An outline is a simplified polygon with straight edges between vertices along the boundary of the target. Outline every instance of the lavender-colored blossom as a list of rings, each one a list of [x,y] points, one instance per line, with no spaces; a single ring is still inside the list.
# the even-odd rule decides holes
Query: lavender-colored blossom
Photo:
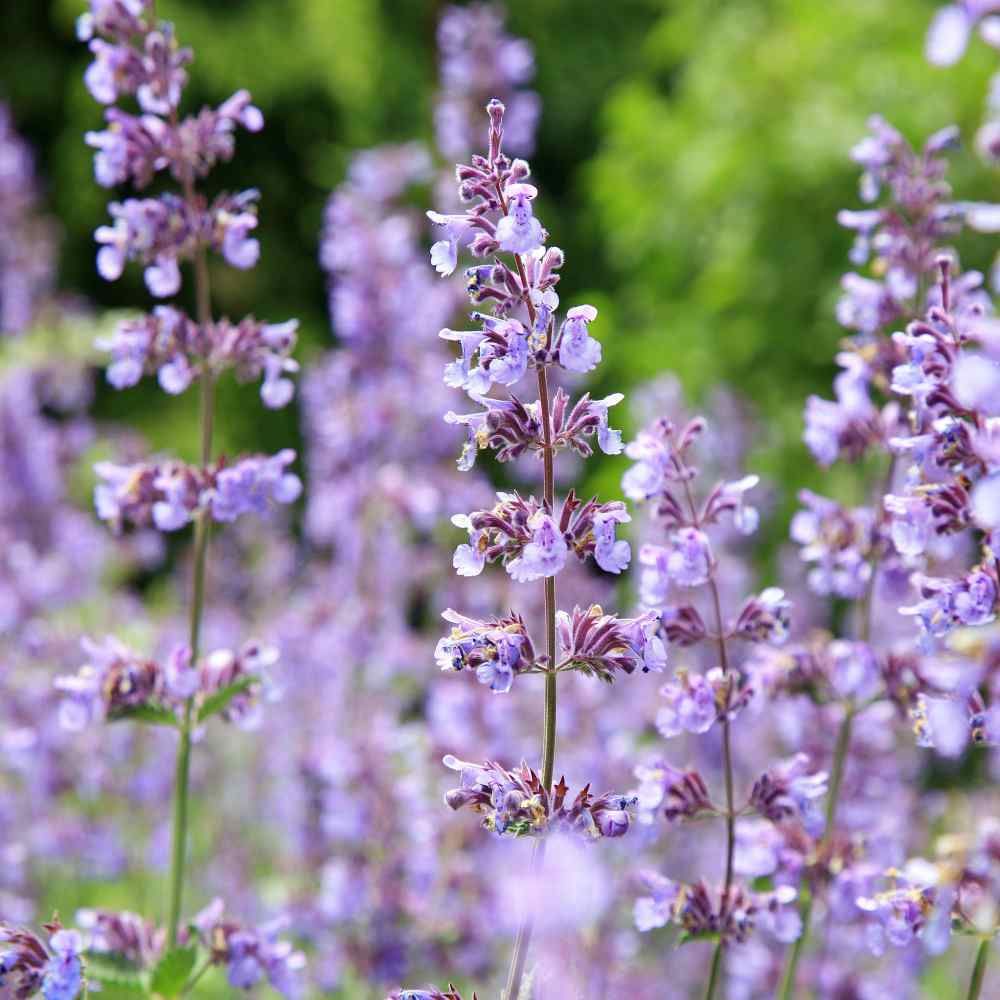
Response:
[[[828,774],[824,771],[811,771],[808,755],[800,753],[789,759],[773,766],[755,781],[750,797],[750,805],[763,816],[775,823],[779,823],[793,815],[800,820],[807,832],[814,836],[822,832],[824,821],[815,800],[826,795]]]
[[[676,671],[674,680],[660,688],[660,694],[668,703],[659,709],[656,719],[657,730],[666,738],[674,737],[685,731],[696,734],[705,732],[725,714],[735,714],[750,697],[750,689],[744,689],[735,700],[729,696],[730,682],[720,668],[713,668],[704,674],[692,674],[682,668]]]
[[[559,337],[559,362],[565,368],[571,371],[585,373],[591,371],[601,361],[601,344],[589,335],[588,325],[597,317],[597,311],[593,306],[586,305],[569,309]]]
[[[20,333],[29,327],[51,289],[55,266],[54,256],[55,244],[51,225],[39,212],[33,157],[29,147],[15,132],[9,107],[0,102],[0,229],[4,234],[0,254],[0,334]]]
[[[527,671],[535,667],[535,654],[531,640],[519,616],[513,615],[507,618],[484,622],[465,617],[449,609],[442,614],[445,620],[455,624],[450,633],[438,642],[435,657],[441,669],[457,671],[468,669],[474,671],[478,680],[489,687],[495,693],[506,693],[510,690],[515,673]]]
[[[587,785],[570,803],[566,799],[569,789],[561,778],[550,792],[545,789],[536,773],[525,764],[508,771],[497,763],[488,761],[481,765],[464,762],[449,754],[443,759],[446,766],[461,773],[461,786],[446,793],[446,802],[454,810],[468,806],[483,815],[482,826],[498,835],[537,836],[563,830],[588,839],[623,836],[629,829],[631,812],[636,808],[637,800],[609,793],[594,799]]]
[[[591,605],[588,609],[574,608],[572,615],[562,611],[557,612],[556,624],[561,653],[567,668],[577,669],[610,681],[618,671],[630,674],[638,667],[642,672],[662,672],[666,665],[667,655],[662,639],[658,636],[656,616],[649,612],[632,619],[621,619],[605,613],[599,605]]]

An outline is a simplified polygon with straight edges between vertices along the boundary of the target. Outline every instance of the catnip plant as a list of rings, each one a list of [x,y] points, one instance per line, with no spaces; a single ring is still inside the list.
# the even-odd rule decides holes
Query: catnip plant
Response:
[[[458,464],[471,469],[479,450],[494,449],[501,463],[531,451],[542,459],[542,498],[501,491],[493,508],[454,515],[452,522],[469,536],[455,551],[453,565],[459,576],[478,577],[488,563],[499,563],[517,583],[542,582],[544,601],[544,640],[537,645],[519,613],[479,620],[449,609],[443,615],[453,628],[439,641],[435,655],[442,670],[474,674],[477,681],[498,695],[509,692],[517,677],[539,675],[545,678],[541,769],[523,763],[509,768],[493,761],[471,763],[447,754],[444,764],[460,774],[460,784],[445,797],[452,810],[470,807],[482,816],[483,827],[499,836],[535,838],[531,861],[532,876],[540,877],[547,836],[566,830],[590,840],[625,835],[635,800],[618,794],[593,795],[588,784],[573,797],[563,778],[554,784],[558,676],[575,671],[611,682],[620,674],[663,669],[666,657],[651,614],[628,619],[609,614],[597,605],[565,611],[557,609],[555,579],[570,558],[591,559],[604,571],[619,575],[630,563],[630,544],[616,536],[617,526],[630,520],[622,501],[581,500],[572,490],[556,505],[554,462],[556,451],[572,449],[584,458],[592,454],[592,438],[607,455],[621,452],[621,435],[608,425],[608,411],[622,396],[593,400],[587,393],[573,404],[565,390],[550,388],[555,370],[588,373],[601,361],[601,345],[588,331],[598,312],[589,304],[570,308],[561,324],[555,317],[560,302],[555,290],[564,256],[558,248],[545,246],[548,235],[533,211],[538,189],[528,182],[530,165],[503,153],[505,105],[494,98],[488,105],[488,153],[457,167],[460,198],[472,207],[461,213],[427,213],[442,235],[431,248],[431,262],[444,277],[456,270],[459,251],[467,245],[475,257],[493,257],[493,263],[474,265],[466,271],[476,330],[441,330],[442,339],[459,345],[460,357],[445,367],[445,383],[465,391],[477,409],[448,419],[465,427],[469,436]],[[533,931],[531,912],[524,915],[516,937],[504,994],[510,1000],[520,997]],[[514,392],[532,370],[539,398],[529,403]],[[401,990],[392,996],[409,999],[441,996],[433,990]]]
[[[188,920],[183,915],[188,863],[191,756],[206,727],[219,719],[247,725],[258,711],[276,652],[253,640],[234,650],[201,648],[211,525],[231,523],[248,512],[266,516],[273,505],[294,502],[302,486],[290,469],[294,452],[229,460],[214,455],[214,391],[217,380],[231,369],[239,379],[262,379],[261,396],[266,407],[284,407],[293,396],[295,320],[273,326],[250,317],[236,324],[212,316],[208,254],[217,251],[233,267],[248,269],[258,260],[256,190],[208,196],[202,185],[215,164],[234,157],[236,128],[259,131],[264,118],[243,90],[218,107],[181,118],[180,105],[192,53],[178,44],[171,24],[157,19],[152,0],[92,0],[77,29],[94,57],[84,78],[91,95],[105,107],[106,128],[88,134],[97,182],[107,187],[129,183],[139,192],[156,179],[169,178],[171,186],[157,195],[112,202],[112,224],[97,228],[97,268],[105,280],[118,280],[129,260],[141,263],[149,293],[163,300],[181,292],[183,263],[191,266],[196,313],[193,319],[175,305],[159,305],[150,314],[124,320],[101,346],[110,353],[107,380],[118,390],[137,384],[145,374],[155,374],[163,391],[176,396],[197,383],[200,397],[201,451],[196,465],[166,456],[127,466],[99,462],[95,498],[98,515],[118,533],[132,526],[173,533],[193,523],[188,639],[156,657],[136,651],[115,637],[83,641],[87,661],[75,674],[58,678],[61,723],[69,730],[122,721],[164,727],[174,732],[177,744],[167,909],[162,924],[130,912],[80,911],[76,930],[63,927],[57,917],[43,926],[48,939],[4,924],[0,982],[18,998],[42,993],[46,1000],[72,1000],[104,982],[169,997],[186,995],[212,966],[226,966],[229,985],[245,989],[265,978],[286,997],[298,995],[304,956],[279,937],[280,923],[251,928],[229,919],[219,898]],[[138,113],[119,106],[134,97]]]

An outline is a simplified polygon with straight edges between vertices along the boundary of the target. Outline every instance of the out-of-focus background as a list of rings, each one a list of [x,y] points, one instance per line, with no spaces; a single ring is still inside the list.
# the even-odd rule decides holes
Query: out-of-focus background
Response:
[[[650,413],[686,409],[670,388],[648,389],[658,374],[675,373],[692,407],[706,403],[724,422],[720,439],[767,484],[759,570],[775,570],[798,489],[811,486],[850,502],[862,499],[866,475],[848,466],[819,471],[801,442],[803,404],[813,391],[828,396],[841,329],[833,314],[853,235],[836,225],[837,209],[859,207],[858,168],[848,155],[877,111],[919,145],[929,133],[954,122],[970,138],[980,122],[995,54],[979,45],[948,71],[929,67],[922,50],[936,0],[614,0],[532,0],[507,4],[506,31],[532,45],[541,116],[532,161],[544,224],[567,256],[559,291],[564,303],[593,302],[605,360],[588,389],[644,396],[647,405],[617,414],[628,439]],[[352,511],[396,518],[386,550],[360,574],[304,511],[321,495],[341,504],[340,482],[321,480],[324,467],[350,478],[351,462],[318,460],[324,422],[341,420],[319,377],[305,400],[262,418],[257,385],[220,384],[217,432],[220,452],[299,450],[306,500],[273,529],[239,528],[216,548],[209,641],[234,645],[248,620],[269,631],[293,667],[264,736],[211,737],[195,770],[194,906],[224,890],[256,918],[289,911],[294,934],[307,940],[316,995],[379,998],[405,977],[480,986],[498,975],[512,930],[501,911],[513,896],[504,875],[514,856],[440,805],[442,751],[526,756],[537,741],[538,689],[527,682],[505,702],[463,678],[438,679],[432,655],[439,609],[464,597],[448,576],[453,533],[399,516],[391,477],[408,463],[385,440],[385,466],[363,465],[376,500]],[[102,113],[82,84],[89,53],[74,35],[80,0],[4,0],[0,14],[0,98],[34,155],[41,215],[55,244],[60,321],[43,311],[30,331],[3,344],[0,373],[47,358],[81,358],[93,398],[65,469],[71,535],[104,538],[85,556],[101,579],[82,604],[48,617],[44,605],[7,634],[14,721],[0,745],[15,763],[0,774],[18,794],[0,806],[0,826],[19,847],[0,897],[25,922],[87,904],[161,912],[171,745],[157,736],[89,733],[84,744],[46,731],[51,674],[75,670],[78,633],[123,628],[148,649],[174,631],[185,594],[170,583],[185,557],[185,540],[170,539],[165,554],[140,536],[123,542],[124,568],[89,511],[94,458],[162,451],[195,457],[198,431],[195,393],[168,398],[150,378],[124,393],[107,386],[93,339],[120,311],[150,304],[137,266],[111,285],[96,274],[94,234],[115,194],[95,184],[84,132],[101,127]],[[213,186],[261,189],[261,263],[247,272],[212,266],[216,312],[300,321],[298,356],[305,378],[338,362],[318,248],[325,204],[360,149],[420,139],[433,151],[438,25],[446,4],[412,0],[157,0],[157,10],[195,52],[184,110],[217,104],[245,85],[265,115],[263,132],[239,135],[237,158],[212,174]],[[641,677],[626,692],[569,694],[561,734],[575,777],[591,766],[610,782],[630,782],[636,745],[652,745],[657,683]],[[585,960],[608,970],[607,1000],[640,950],[655,974],[664,940],[631,931],[630,850],[615,846],[604,869],[560,910],[597,908]],[[997,180],[965,146],[951,157],[950,183],[969,200],[991,199]],[[618,497],[624,461],[599,454],[581,470],[583,489]],[[415,323],[392,331],[393,350],[439,357],[438,332]],[[965,267],[989,268],[993,248],[972,234],[958,243]],[[587,578],[566,588],[586,600],[611,596],[611,586]],[[674,961],[699,983],[705,957],[695,945]],[[415,212],[436,203],[430,180],[405,196]],[[943,996],[950,966],[927,972],[928,996]],[[634,585],[626,581],[615,596],[623,614],[635,607]],[[24,763],[29,731],[50,756]],[[205,995],[229,996],[222,977],[205,980]],[[940,829],[944,797],[928,808],[928,825]],[[749,577],[733,576],[733,595],[749,590]],[[35,666],[48,672],[40,686],[27,679]],[[493,595],[478,611],[498,611]]]
[[[980,45],[952,70],[933,69],[922,54],[934,0],[873,0],[697,3],[626,0],[610,5],[563,0],[510,4],[508,30],[534,44],[542,115],[533,167],[546,200],[546,224],[571,261],[561,291],[597,303],[606,359],[597,389],[625,391],[657,370],[676,370],[694,398],[721,379],[736,387],[767,416],[763,470],[796,488],[802,484],[801,407],[808,392],[828,390],[839,331],[832,313],[852,236],[834,222],[837,208],[857,206],[857,169],[847,155],[876,110],[916,142],[944,123],[957,123],[968,138],[980,119],[993,55]],[[323,278],[315,260],[323,205],[355,150],[382,142],[430,138],[437,77],[435,27],[444,4],[414,0],[217,0],[211,4],[162,0],[158,7],[197,54],[188,90],[190,106],[219,102],[244,80],[269,122],[262,134],[242,138],[240,163],[219,174],[219,183],[252,183],[266,193],[261,215],[262,265],[250,273],[218,271],[218,305],[231,315],[298,316],[302,320],[303,356],[330,343]],[[6,46],[0,69],[0,92],[36,153],[47,207],[60,227],[59,287],[83,295],[98,309],[134,305],[144,294],[137,268],[111,286],[95,270],[92,231],[104,219],[107,193],[92,182],[92,158],[82,134],[102,120],[81,79],[88,55],[74,37],[77,0],[9,0],[0,16]],[[138,423],[156,445],[193,437],[193,410],[164,399],[150,383],[144,391],[100,396],[99,412]],[[228,446],[278,446],[296,432],[295,413],[281,421],[220,420]],[[968,148],[955,157],[951,178],[957,189],[987,197],[994,182]],[[966,258],[988,264],[988,250],[969,239]],[[221,403],[238,413],[243,397],[230,392]],[[427,332],[414,330],[414,351]]]

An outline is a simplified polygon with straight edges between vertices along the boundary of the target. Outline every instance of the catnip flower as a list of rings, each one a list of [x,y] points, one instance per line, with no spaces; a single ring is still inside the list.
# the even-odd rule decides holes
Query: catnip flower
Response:
[[[294,948],[290,942],[278,937],[288,922],[282,918],[256,928],[247,927],[223,918],[224,905],[222,899],[216,899],[192,919],[191,924],[204,945],[210,949],[213,964],[225,965],[228,985],[234,989],[249,990],[264,980],[287,1000],[299,1000],[304,994],[303,974],[306,962],[304,954]]]
[[[601,504],[594,498],[584,503],[571,491],[564,500],[558,519],[546,512],[534,497],[524,499],[517,494],[497,493],[498,503],[490,510],[452,516],[452,524],[469,532],[469,542],[457,546],[452,563],[460,576],[477,576],[488,562],[502,562],[510,576],[519,583],[556,575],[563,568],[570,553],[582,561],[590,554],[605,571],[619,573],[627,564],[631,552],[615,538],[615,525],[631,520],[622,503],[616,500]]]
[[[450,671],[473,670],[479,682],[488,686],[495,693],[507,693],[511,688],[515,674],[531,670],[536,667],[536,658],[533,646],[520,616],[512,614],[508,617],[484,622],[466,617],[448,608],[441,616],[454,625],[449,634],[439,640],[435,652],[436,661],[442,670]]]
[[[78,932],[65,929],[56,920],[43,926],[48,934],[48,947],[31,931],[17,929],[0,922],[0,987],[14,1000],[23,1000],[39,994],[46,1000],[77,1000],[85,988],[82,958],[82,940]]]
[[[56,677],[54,687],[64,695],[59,714],[60,724],[69,731],[79,731],[94,723],[112,721],[148,710],[179,714],[190,698],[199,706],[212,695],[239,682],[245,684],[241,690],[233,692],[221,714],[226,719],[247,728],[255,724],[260,694],[272,691],[266,669],[277,661],[277,651],[254,642],[247,643],[238,653],[225,649],[210,653],[197,665],[191,664],[191,650],[186,644],[175,647],[163,661],[139,656],[112,635],[99,642],[86,638],[80,642],[88,659],[75,674]]]
[[[673,680],[661,687],[660,694],[668,702],[657,712],[656,725],[661,735],[669,739],[685,731],[696,734],[704,733],[723,718],[733,719],[752,698],[754,690],[748,685],[734,685],[731,677],[716,666],[703,674],[692,674],[685,668],[677,668]]]
[[[462,1000],[461,995],[455,990],[453,986],[449,985],[448,990],[444,993],[433,987],[426,989],[402,989],[389,994],[386,1000]],[[478,1000],[475,992],[472,996],[472,1000]]]
[[[286,469],[296,458],[292,450],[285,449],[273,456],[249,456],[228,467],[220,461],[205,471],[174,461],[123,466],[101,461],[94,466],[99,480],[94,493],[97,515],[119,533],[126,524],[138,527],[153,526],[164,533],[179,530],[194,520],[199,510],[208,510],[216,521],[226,524],[248,513],[267,515],[275,504],[292,504],[301,493],[301,480]]]
[[[583,373],[589,372],[601,362],[601,344],[589,335],[588,326],[597,317],[597,311],[593,306],[586,305],[569,309],[560,333],[558,342],[559,362],[567,370]]]
[[[457,462],[460,471],[468,471],[474,466],[478,451],[488,448],[494,450],[497,461],[503,463],[518,458],[527,451],[540,455],[544,447],[543,433],[538,411],[538,403],[525,403],[514,395],[504,400],[473,393],[472,398],[483,410],[466,414],[449,411],[444,418],[447,423],[465,426],[468,437]],[[589,440],[596,436],[598,446],[604,454],[615,455],[622,451],[621,432],[609,426],[608,410],[624,398],[620,393],[595,401],[586,393],[571,407],[569,397],[560,387],[553,396],[551,419],[553,450],[557,451],[570,448],[583,458],[587,458],[594,453]]]
[[[56,242],[52,225],[40,212],[34,160],[30,147],[15,131],[9,107],[0,101],[0,161],[4,165],[0,173],[0,230],[5,234],[0,250],[0,335],[19,334],[30,326],[51,292],[55,270]]]
[[[206,371],[215,376],[232,367],[240,382],[262,377],[261,398],[270,409],[281,408],[290,401],[294,393],[294,384],[285,375],[298,371],[298,365],[290,355],[296,344],[297,321],[291,320],[281,324],[266,324],[249,317],[237,324],[222,320],[204,329],[174,307],[158,306],[148,315],[120,322],[111,337],[99,340],[96,346],[111,353],[111,361],[107,369],[107,381],[119,390],[136,385],[144,374],[157,372],[160,387],[173,396],[183,392]]]
[[[537,774],[524,763],[509,772],[497,763],[472,764],[448,755],[443,760],[446,767],[461,772],[461,786],[446,793],[445,801],[454,811],[467,806],[483,815],[482,826],[498,835],[535,836],[563,831],[574,833],[586,840],[619,837],[628,831],[637,799],[609,793],[594,799],[587,785],[570,803],[566,799],[569,789],[561,778],[550,794],[543,786]]]
[[[705,781],[699,772],[694,770],[683,772],[662,761],[640,766],[635,767],[635,776],[640,782],[637,792],[640,817],[644,822],[651,822],[654,814],[660,809],[669,823],[681,819],[694,819],[706,813],[717,813],[718,809],[711,801]]]
[[[539,221],[534,217],[531,204],[538,191],[530,184],[519,183],[508,186],[504,192],[509,207],[506,215],[499,220],[496,227],[496,239],[500,249],[519,254],[527,254],[543,244],[546,235]]]
[[[798,893],[790,887],[783,887],[769,893],[752,893],[738,885],[733,885],[727,894],[721,891],[714,893],[704,881],[691,885],[675,882],[652,871],[643,871],[639,877],[651,895],[640,897],[635,903],[634,918],[637,929],[642,933],[672,923],[680,927],[688,938],[720,935],[724,940],[741,943],[747,940],[758,923],[779,941],[785,943],[796,940],[801,932],[801,924],[793,905]],[[719,903],[714,902],[713,895],[719,895]]]
[[[811,771],[808,755],[800,753],[787,760],[775,764],[754,782],[749,801],[750,806],[773,823],[778,824],[791,817],[796,817],[810,835],[816,836],[823,830],[824,822],[823,816],[815,801],[826,795],[828,774],[824,771]]]
[[[658,633],[657,617],[649,611],[633,619],[621,619],[605,613],[599,605],[591,605],[586,609],[574,608],[572,615],[560,610],[557,614],[556,625],[563,664],[558,669],[575,669],[611,682],[619,671],[631,675],[637,668],[644,672],[661,672],[666,668],[667,656],[666,648]]]

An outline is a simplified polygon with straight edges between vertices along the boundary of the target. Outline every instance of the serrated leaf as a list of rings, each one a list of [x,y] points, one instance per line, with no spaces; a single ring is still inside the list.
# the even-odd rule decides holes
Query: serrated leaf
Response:
[[[221,689],[205,699],[198,712],[197,719],[199,723],[225,710],[236,696],[247,691],[261,680],[255,675],[247,675],[238,679],[231,684]]]
[[[178,723],[177,718],[173,711],[163,706],[152,703],[142,705],[125,707],[116,710],[108,715],[108,722],[125,721],[135,721],[149,724],[176,727]]]
[[[136,964],[120,956],[104,953],[86,952],[85,957],[86,976],[104,985],[141,993],[145,992],[140,969]]]
[[[174,997],[179,995],[191,974],[197,958],[197,948],[193,947],[179,947],[165,953],[152,971],[149,981],[149,992],[164,997]]]

